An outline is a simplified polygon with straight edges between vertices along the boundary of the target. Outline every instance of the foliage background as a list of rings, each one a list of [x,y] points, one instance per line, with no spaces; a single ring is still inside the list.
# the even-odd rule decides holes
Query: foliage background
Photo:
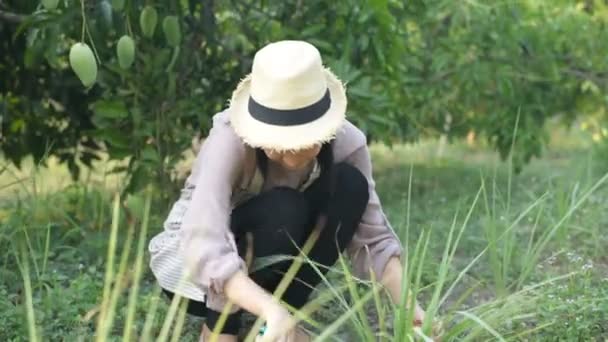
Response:
[[[517,124],[513,163],[517,171],[534,156],[540,155],[547,136],[543,127],[548,118],[557,116],[567,125],[582,117],[597,134],[597,141],[605,139],[608,71],[607,41],[608,6],[601,0],[573,1],[564,0],[478,1],[424,0],[409,1],[353,0],[330,3],[321,0],[301,1],[127,0],[124,8],[118,11],[109,0],[83,0],[87,31],[84,41],[95,48],[100,70],[96,86],[85,90],[66,62],[70,46],[80,40],[82,23],[81,4],[76,0],[60,0],[58,8],[49,12],[34,0],[5,0],[0,2],[0,113],[2,117],[1,152],[17,165],[29,154],[38,162],[46,155],[55,155],[68,165],[74,176],[79,176],[79,165],[89,165],[104,152],[112,159],[129,161],[117,171],[128,171],[132,177],[127,190],[138,190],[151,181],[162,187],[176,187],[175,166],[195,134],[206,135],[212,115],[224,108],[237,81],[248,72],[254,52],[266,43],[282,39],[305,39],[319,47],[327,64],[348,84],[350,116],[372,139],[385,142],[412,141],[431,136],[462,137],[473,132],[507,157]],[[165,41],[160,23],[166,15],[179,15],[182,37],[175,65],[168,67],[174,51]],[[130,34],[136,41],[136,62],[129,70],[119,69],[114,45],[122,34]],[[144,37],[139,26],[139,14],[146,3],[159,12],[159,23],[151,40]]]
[[[142,262],[146,239],[161,228],[169,202],[154,203],[151,216],[131,214],[141,196],[121,197],[127,214],[112,220],[114,189],[135,193],[150,183],[160,190],[154,200],[170,200],[181,185],[180,163],[194,136],[205,137],[212,115],[223,108],[237,82],[248,72],[254,52],[265,43],[281,39],[306,39],[320,48],[327,65],[348,84],[350,117],[372,140],[394,146],[392,151],[377,143],[372,149],[378,188],[389,217],[410,253],[409,265],[424,305],[446,323],[446,340],[486,340],[496,336],[461,313],[475,316],[509,340],[604,340],[608,335],[608,267],[605,250],[608,151],[607,88],[608,73],[607,0],[541,0],[499,1],[481,0],[349,0],[332,3],[319,0],[124,0],[125,7],[118,9],[119,0],[58,0],[57,9],[47,10],[36,0],[0,0],[0,251],[0,337],[17,341],[36,335],[55,340],[76,340],[96,333],[103,340],[143,331],[159,336],[172,325],[171,306],[159,298],[159,289],[149,270],[142,270],[141,293],[126,292],[136,281],[133,258]],[[95,86],[86,90],[68,65],[69,48],[81,39],[94,48],[100,69]],[[333,327],[360,302],[355,291],[324,305],[316,314]],[[355,337],[346,340],[363,340],[383,327],[381,314],[367,327],[365,321],[383,310],[372,310],[369,318],[359,312],[347,320]],[[132,36],[136,44],[136,62],[126,71],[118,66],[115,44],[124,33]],[[168,45],[162,31],[161,22],[167,15],[178,15],[182,36],[179,49]],[[139,23],[140,10],[147,5],[159,11],[159,22],[152,38],[143,37]],[[116,292],[115,326],[99,330],[106,291]],[[113,259],[103,257],[114,243],[124,269],[109,277],[122,281],[106,282]],[[188,318],[184,340],[196,340],[200,322]],[[398,314],[393,324],[407,334],[408,315]],[[149,236],[139,226],[141,216],[151,221]],[[349,277],[335,278],[332,286],[352,285]],[[64,165],[79,182],[65,182]],[[120,225],[119,234],[111,238],[113,223]],[[434,158],[438,150],[444,149],[445,158]],[[464,136],[476,144],[461,144]]]

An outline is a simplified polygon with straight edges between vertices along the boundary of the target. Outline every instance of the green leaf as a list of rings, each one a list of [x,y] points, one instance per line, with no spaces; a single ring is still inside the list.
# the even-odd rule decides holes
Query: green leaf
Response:
[[[175,97],[176,93],[176,88],[177,74],[174,72],[169,72],[167,79],[168,84],[167,85],[167,96],[173,98],[171,97]]]
[[[123,148],[129,148],[130,146],[129,140],[130,140],[128,136],[117,130],[112,128],[105,129],[96,131],[95,135],[100,138],[106,141],[114,147]]]
[[[128,110],[125,105],[121,102],[117,100],[103,100],[95,102],[93,109],[95,114],[95,115],[104,118],[119,119],[126,118],[129,114]]]
[[[141,155],[142,160],[152,161],[155,162],[159,162],[160,160],[158,153],[153,147],[149,146],[147,146],[142,150]]]
[[[24,120],[20,118],[18,119],[16,119],[10,123],[9,128],[9,132],[16,133],[20,132],[25,128],[26,124]]]
[[[378,41],[374,40],[373,39],[372,44],[373,48],[377,58],[381,65],[381,66],[385,66],[386,62],[386,60],[384,52],[382,48],[382,46]]]
[[[26,47],[23,58],[24,58],[24,64],[27,69],[33,69],[39,65],[42,59],[42,55],[44,52],[42,44],[35,44]]]
[[[143,189],[146,185],[150,183],[152,179],[150,174],[144,165],[139,165],[135,167],[132,173],[128,184],[125,190],[128,193],[134,193],[138,191]]]
[[[333,44],[327,41],[322,40],[314,38],[311,38],[307,40],[314,45],[321,51],[328,51],[326,52],[332,51],[334,47]]]
[[[304,37],[313,37],[317,36],[324,30],[326,30],[326,25],[318,24],[316,25],[308,26],[301,32],[301,36]]]
[[[130,149],[126,148],[111,147],[109,150],[109,154],[112,159],[119,160],[132,156],[132,152]],[[119,172],[125,171],[123,170],[119,171],[115,171],[118,173]],[[119,170],[118,166],[115,170]]]
[[[137,218],[143,218],[144,216],[145,200],[142,194],[129,194],[126,199],[124,204],[132,215]]]

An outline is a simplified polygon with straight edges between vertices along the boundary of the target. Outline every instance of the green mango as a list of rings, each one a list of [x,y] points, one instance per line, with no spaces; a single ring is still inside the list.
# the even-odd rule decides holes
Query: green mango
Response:
[[[178,46],[181,41],[181,33],[178,18],[175,16],[168,16],[164,18],[162,26],[166,40],[169,46],[174,47]]]
[[[158,15],[156,10],[151,6],[145,6],[140,15],[140,24],[141,30],[145,37],[151,38],[154,34],[158,19]]]
[[[60,0],[41,0],[41,2],[43,6],[46,10],[53,10],[57,8],[59,1]]]
[[[96,82],[98,68],[95,57],[90,47],[85,43],[80,42],[73,45],[72,46],[69,53],[69,62],[72,69],[85,87],[89,88]]]
[[[119,40],[116,47],[117,55],[120,67],[124,69],[128,69],[134,61],[135,53],[135,45],[133,39],[127,35],[123,35]]]

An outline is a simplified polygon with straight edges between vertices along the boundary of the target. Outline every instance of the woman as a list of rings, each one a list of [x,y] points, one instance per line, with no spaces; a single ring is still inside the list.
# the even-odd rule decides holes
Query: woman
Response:
[[[323,67],[320,54],[313,45],[301,41],[280,41],[266,46],[255,54],[251,73],[237,86],[227,110],[214,116],[212,128],[199,153],[179,199],[174,205],[161,233],[150,241],[151,268],[161,286],[169,296],[178,294],[189,299],[188,313],[206,317],[201,339],[210,334],[226,304],[231,303],[231,312],[222,329],[219,341],[236,341],[241,310],[246,310],[266,321],[265,340],[307,341],[309,337],[294,327],[294,320],[283,303],[299,309],[305,304],[312,290],[322,279],[310,265],[303,265],[279,301],[271,295],[289,266],[289,262],[277,263],[249,274],[244,256],[295,255],[315,229],[321,234],[307,256],[314,262],[330,268],[337,260],[340,253],[346,250],[352,261],[356,276],[369,279],[371,272],[388,290],[393,300],[400,301],[402,279],[401,246],[383,212],[374,186],[370,157],[364,134],[345,119],[347,100],[344,87],[334,74]],[[415,320],[420,323],[425,312],[416,305]]]

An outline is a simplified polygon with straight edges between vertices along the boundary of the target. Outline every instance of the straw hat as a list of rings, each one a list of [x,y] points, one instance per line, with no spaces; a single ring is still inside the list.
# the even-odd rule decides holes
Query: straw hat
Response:
[[[244,142],[252,147],[273,149],[279,151],[304,149],[333,139],[337,131],[344,124],[347,100],[344,86],[334,74],[323,66],[319,51],[309,43],[301,41],[279,41],[265,46],[255,54],[251,73],[242,80],[232,95],[229,111],[231,125]]]

